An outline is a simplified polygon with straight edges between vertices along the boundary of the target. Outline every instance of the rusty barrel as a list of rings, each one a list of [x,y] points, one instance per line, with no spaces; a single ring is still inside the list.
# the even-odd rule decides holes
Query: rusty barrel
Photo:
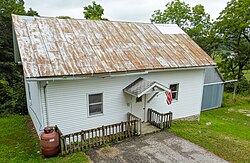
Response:
[[[53,127],[46,127],[45,129],[44,127],[44,131],[41,135],[40,140],[40,145],[42,153],[45,157],[50,157],[58,155],[59,153],[60,148],[59,143],[59,137],[58,133],[54,131]]]

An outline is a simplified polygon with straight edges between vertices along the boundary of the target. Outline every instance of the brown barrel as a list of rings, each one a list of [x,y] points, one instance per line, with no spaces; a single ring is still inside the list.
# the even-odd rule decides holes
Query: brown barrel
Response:
[[[42,153],[45,157],[50,157],[58,155],[60,149],[59,142],[59,137],[58,133],[54,131],[52,127],[47,127],[43,130],[45,131],[41,134],[40,140],[40,144]]]

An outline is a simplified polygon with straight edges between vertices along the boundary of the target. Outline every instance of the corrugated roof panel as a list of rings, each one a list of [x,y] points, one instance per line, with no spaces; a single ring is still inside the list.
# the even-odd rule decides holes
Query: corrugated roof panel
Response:
[[[107,27],[112,34],[114,38],[115,39],[117,44],[119,45],[118,48],[120,47],[124,53],[125,53],[127,57],[135,67],[136,69],[134,70],[141,70],[145,69],[145,67],[140,59],[136,56],[135,51],[133,51],[133,49],[130,45],[132,44],[128,37],[123,33],[119,33],[118,31],[123,29],[119,26],[118,22],[110,23],[112,22],[103,22]]]
[[[171,34],[169,35],[167,35],[167,36],[169,40],[173,39],[173,41],[177,43],[176,47],[178,46],[177,50],[178,49],[180,49],[180,53],[182,53],[183,57],[187,60],[190,65],[194,66],[198,66],[201,62],[200,63],[197,56],[197,59],[195,55],[192,54],[194,53],[190,51],[188,47],[189,46],[186,46],[182,40],[177,36],[179,35]]]
[[[146,23],[135,23],[119,22],[103,21],[85,20],[32,17],[12,15],[14,28],[16,35],[24,71],[25,77],[41,77],[73,75],[116,72],[162,69],[184,67],[194,67],[215,65],[212,59],[188,36],[176,25],[157,25]]]
[[[159,44],[157,44],[153,37],[148,33],[150,32],[147,32],[146,28],[145,28],[140,24],[135,24],[135,25],[138,30],[139,31],[143,34],[145,38],[144,37],[144,42],[149,46],[152,52],[153,55],[154,53],[154,56],[158,62],[163,66],[161,67],[167,67],[165,66],[172,67],[176,67],[176,64],[171,62],[168,62],[172,59],[167,55],[165,55],[165,52],[160,48]]]
[[[48,57],[48,53],[45,47],[44,41],[41,35],[36,19],[30,19],[26,20],[26,25],[29,37],[31,41],[30,42],[30,43],[32,46],[34,57],[36,58],[36,62],[38,66],[39,72],[41,76],[46,76],[55,75],[50,60],[50,58]]]
[[[100,48],[95,52],[101,54],[99,55],[102,61],[103,61],[107,64],[110,69],[108,72],[124,71],[125,68],[126,70],[126,66],[122,63],[123,59],[116,55],[116,53],[111,49],[114,49],[110,47],[113,47],[106,44],[108,43],[106,40],[105,36],[99,28],[95,21],[87,21],[89,27],[92,31],[95,41],[96,39],[100,45],[101,46],[94,46]]]
[[[136,43],[136,36],[133,31],[132,31],[128,25],[128,23],[126,23],[120,22],[116,24],[116,27],[120,28],[118,30],[122,37],[126,39],[127,44],[131,49],[129,50],[132,50],[136,56],[143,64],[146,70],[147,69],[153,69],[154,67],[155,66],[151,64],[153,63],[147,57],[147,53],[137,41]]]
[[[112,34],[105,24],[104,22],[100,21],[95,21],[96,25],[103,35],[105,39],[101,42],[105,45],[107,51],[111,57],[113,62],[113,63],[117,63],[123,65],[124,68],[129,71],[130,70],[134,70],[135,68],[134,64],[129,60],[127,56],[121,48],[119,44],[118,43],[116,38],[112,36]],[[115,65],[116,67],[120,65]]]
[[[186,41],[190,43],[192,47],[197,48],[195,49],[199,52],[197,54],[199,55],[197,56],[201,61],[202,59],[202,65],[215,65],[215,63],[212,59],[207,53],[206,55],[206,52],[193,41],[187,34],[182,34],[184,35],[180,35],[183,36],[186,40]]]
[[[152,39],[151,43],[155,42],[155,44],[153,45],[162,56],[165,62],[166,61],[169,65],[169,67],[173,68],[174,67],[178,67],[179,65],[178,60],[176,60],[175,55],[168,47],[164,42],[161,37],[160,37],[155,33],[157,32],[151,31],[153,30],[149,27],[152,25],[139,25],[142,26],[145,30],[145,35],[147,35],[152,38]]]
[[[159,55],[155,50],[154,52],[153,46],[149,44],[146,40],[147,40],[145,36],[142,33],[137,27],[135,24],[136,23],[128,23],[128,25],[132,31],[133,31],[135,36],[136,36],[135,39],[135,44],[140,45],[140,48],[146,56],[153,66],[155,68],[163,68],[163,66],[161,64],[156,58],[160,56]]]

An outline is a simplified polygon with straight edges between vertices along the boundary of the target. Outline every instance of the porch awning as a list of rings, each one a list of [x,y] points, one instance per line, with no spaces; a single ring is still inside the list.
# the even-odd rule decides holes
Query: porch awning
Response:
[[[145,94],[156,93],[164,91],[168,91],[169,89],[168,87],[161,84],[155,81],[149,81],[143,78],[138,78],[138,79],[129,85],[125,88],[123,90],[124,92],[136,97],[140,97]]]

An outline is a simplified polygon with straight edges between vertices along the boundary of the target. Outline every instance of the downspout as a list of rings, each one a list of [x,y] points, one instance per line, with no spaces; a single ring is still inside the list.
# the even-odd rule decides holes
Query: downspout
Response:
[[[133,101],[133,97],[131,95],[131,114],[133,114],[133,111],[132,113],[133,110],[132,109],[133,105],[132,107]]]
[[[43,85],[44,92],[44,96],[45,108],[47,116],[46,121],[48,127],[49,125],[49,117],[48,108],[47,101],[46,90],[48,83],[48,81],[46,81],[44,87]]]
[[[146,116],[147,118],[146,114],[147,116],[147,98],[145,93],[144,98],[144,122],[147,122]]]

